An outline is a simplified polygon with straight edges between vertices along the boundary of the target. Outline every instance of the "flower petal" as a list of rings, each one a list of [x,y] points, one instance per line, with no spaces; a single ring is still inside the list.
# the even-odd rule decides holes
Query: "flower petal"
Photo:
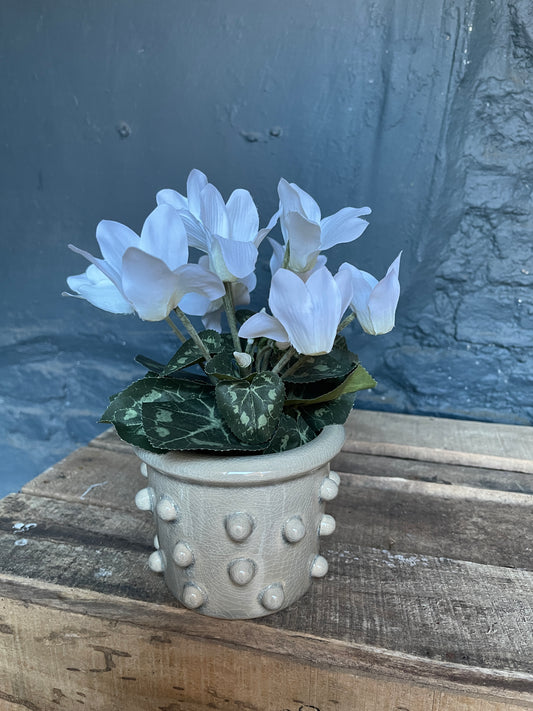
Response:
[[[224,296],[225,292],[225,286],[217,275],[197,264],[187,264],[178,268],[174,273],[179,276],[182,281],[183,294],[193,292],[204,296],[211,301],[213,301]]]
[[[151,321],[158,321],[166,318],[177,305],[187,291],[178,275],[174,272],[160,259],[136,247],[130,247],[123,256],[122,287],[125,295],[134,307],[141,319]]]
[[[151,212],[144,223],[138,247],[149,254],[162,260],[171,271],[186,263],[188,258],[188,248],[186,231],[179,213],[172,206],[164,204],[157,207]]]
[[[229,220],[225,204],[221,195],[214,185],[208,183],[202,190],[200,194],[201,207],[200,212],[200,220],[211,234],[218,235],[227,238],[229,237]]]
[[[366,220],[361,219],[360,215],[370,214],[371,210],[367,207],[359,208],[345,207],[333,215],[325,218],[321,221],[321,245],[322,249],[327,249],[335,245],[342,243],[350,242],[356,239],[361,235],[368,225]]]
[[[294,183],[290,183],[291,188],[297,193],[304,211],[304,215],[311,221],[319,223],[321,219],[321,212],[318,204],[310,195]]]
[[[332,349],[338,323],[340,304],[340,295],[336,284],[330,272],[325,267],[312,273],[305,284],[297,274],[282,268],[275,273],[272,279],[269,302],[272,313],[281,322],[288,334],[290,342],[300,354],[317,355],[328,352]]]
[[[164,204],[169,205],[177,210],[188,209],[188,199],[173,189],[162,189],[156,193],[156,201],[157,205],[162,205]]]
[[[243,338],[253,338],[264,337],[272,339],[277,342],[281,342],[285,343],[289,341],[288,334],[278,319],[262,311],[252,316],[246,320],[239,330],[238,335]]]
[[[210,233],[199,220],[193,214],[186,210],[182,210],[179,214],[183,222],[187,235],[189,245],[202,251],[207,252],[208,250],[209,239]]]
[[[211,330],[222,333],[221,318],[223,312],[223,308],[220,308],[210,312],[206,312],[202,317],[202,322],[205,328]]]
[[[268,239],[272,247],[273,251],[270,261],[270,267],[272,276],[278,269],[282,267],[285,251],[285,246],[271,238]]]
[[[103,220],[97,225],[96,232],[96,238],[100,248],[103,258],[115,272],[120,273],[121,269],[122,257],[127,248],[132,246],[139,247],[139,236],[128,227],[118,222],[107,220]]]
[[[190,292],[183,297],[179,303],[179,307],[186,313],[190,315],[203,316],[209,311],[213,302],[207,297],[201,294]]]
[[[359,269],[348,263],[343,263],[339,269],[339,273],[345,271],[350,274],[352,285],[352,299],[350,305],[353,310],[356,314],[359,321],[359,314],[363,314],[367,312],[368,304],[368,300],[377,281],[372,275]],[[365,316],[365,322],[369,322],[369,316]]]
[[[91,264],[83,274],[71,276],[67,278],[67,284],[79,297],[85,299],[93,305],[108,312],[119,314],[129,314],[134,312],[133,308],[116,287],[95,265]],[[75,296],[75,295],[65,292],[66,295]]]
[[[293,212],[297,212],[309,220],[318,224],[320,221],[321,215],[319,206],[313,198],[294,183],[289,183],[283,178],[279,181],[278,188],[278,192],[280,199],[280,207],[283,213]]]
[[[380,335],[389,332],[395,326],[395,313],[400,294],[400,286],[398,277],[401,252],[390,266],[385,277],[376,285],[371,294],[368,301],[368,306],[372,321],[373,329],[372,335]]]
[[[339,270],[334,278],[340,293],[340,305],[339,322],[343,315],[350,305],[353,294],[353,283],[349,271],[345,270]]]
[[[344,292],[340,291],[338,283],[326,266],[313,271],[307,280],[305,286],[310,296],[313,314],[307,329],[310,344],[306,347],[310,348],[312,343],[313,352],[307,350],[308,354],[318,354],[331,352],[341,317],[349,302],[350,291],[349,280],[341,276],[339,280]],[[342,310],[344,296],[346,307]]]
[[[290,252],[289,268],[294,271],[299,272],[306,272],[313,268],[316,262],[320,249],[320,225],[308,220],[300,214],[296,212],[290,212],[281,217],[282,231],[284,226],[284,235],[289,246]]]
[[[257,209],[251,195],[247,190],[239,189],[233,191],[226,205],[230,226],[230,238],[234,240],[249,242],[255,239],[258,233],[259,225],[259,218]]]
[[[208,179],[204,173],[197,169],[193,169],[189,174],[187,181],[187,188],[188,208],[191,214],[198,219],[200,219],[201,211],[201,205],[200,194],[202,190],[208,183]]]
[[[278,210],[271,218],[269,222],[266,227],[258,231],[257,235],[254,240],[254,244],[259,247],[261,243],[273,228],[276,224],[278,220],[281,213]]]
[[[90,253],[71,244],[67,246],[74,252],[84,257],[94,265],[108,278],[109,278],[116,287],[121,291],[121,274],[104,260],[95,257]]]
[[[240,242],[222,238],[216,236],[212,238],[210,248],[210,259],[211,269],[224,281],[231,281],[242,280],[254,271],[258,255],[258,251],[253,242]]]

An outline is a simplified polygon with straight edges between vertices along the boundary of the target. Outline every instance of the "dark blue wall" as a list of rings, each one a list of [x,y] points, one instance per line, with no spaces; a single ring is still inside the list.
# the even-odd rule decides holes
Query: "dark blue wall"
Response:
[[[403,289],[395,332],[379,338],[362,335],[354,325],[349,340],[379,381],[379,388],[358,398],[362,407],[522,423],[532,421],[533,269],[531,215],[533,101],[530,84],[533,56],[531,2],[472,0],[327,0],[251,0],[91,0],[2,0],[0,11],[3,110],[0,120],[0,200],[3,252],[1,290],[4,307],[0,336],[2,477],[0,493],[14,488],[102,429],[96,422],[110,395],[139,372],[131,359],[139,351],[161,358],[175,345],[163,326],[103,313],[84,303],[60,298],[67,275],[84,271],[83,260],[66,249],[68,241],[94,252],[94,230],[99,219],[115,219],[138,229],[155,203],[155,192],[164,186],[182,190],[190,168],[200,167],[226,196],[235,187],[248,187],[256,199],[264,225],[277,206],[276,185],[282,175],[316,197],[326,215],[344,206],[369,204],[374,210],[370,227],[361,239],[330,254],[332,268],[347,260],[381,277],[400,249],[404,250],[401,275]],[[259,273],[265,275],[269,253],[265,243]]]

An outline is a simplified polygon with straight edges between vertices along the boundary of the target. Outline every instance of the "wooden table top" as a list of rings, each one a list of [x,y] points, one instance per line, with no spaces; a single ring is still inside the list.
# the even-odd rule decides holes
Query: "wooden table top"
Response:
[[[182,608],[166,589],[163,579],[149,570],[146,562],[154,546],[151,516],[134,508],[134,494],[145,485],[134,453],[109,430],[0,502],[0,600],[38,606],[52,615],[58,611],[159,629],[162,637],[174,633],[190,640],[208,640],[236,652],[258,653],[320,669],[338,669],[354,676],[376,676],[482,699],[486,705],[449,705],[445,709],[516,709],[533,707],[533,428],[356,410],[348,420],[346,445],[332,464],[343,480],[338,497],[326,507],[338,522],[335,534],[322,541],[321,552],[330,563],[327,578],[313,582],[310,593],[285,611],[258,620],[242,621],[213,620]],[[445,705],[380,706],[379,701],[373,706],[354,704],[353,709],[444,709]],[[2,691],[2,665],[0,661],[0,697],[9,709],[18,709],[16,693]],[[0,643],[14,625],[0,607]],[[231,706],[220,703],[210,708],[283,708],[273,705]],[[209,708],[182,701],[168,710]],[[332,697],[331,703],[320,710],[350,708]],[[105,657],[107,665],[119,663],[111,651]],[[26,708],[59,708],[53,704]],[[301,708],[320,708],[307,702]]]

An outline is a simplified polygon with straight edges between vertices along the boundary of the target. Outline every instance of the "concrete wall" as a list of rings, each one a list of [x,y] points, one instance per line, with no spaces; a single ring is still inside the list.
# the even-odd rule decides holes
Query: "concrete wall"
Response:
[[[27,479],[101,430],[96,421],[111,394],[141,372],[131,361],[137,351],[159,358],[169,355],[175,344],[163,326],[99,312],[88,304],[60,298],[67,275],[84,271],[83,260],[66,249],[68,241],[94,252],[94,230],[100,218],[119,220],[138,230],[152,207],[156,190],[165,186],[182,190],[190,168],[202,168],[226,196],[235,187],[247,187],[255,196],[264,225],[277,206],[276,187],[280,175],[299,184],[317,199],[326,215],[344,206],[369,204],[374,209],[370,228],[359,241],[330,253],[330,267],[348,260],[380,277],[401,248],[404,252],[401,275],[403,289],[395,332],[375,339],[353,327],[349,340],[379,381],[378,389],[359,398],[362,407],[522,423],[532,421],[533,397],[531,342],[533,334],[531,197],[533,20],[528,0],[292,0],[158,0],[2,0],[0,11],[3,111],[0,117],[0,187],[3,323],[0,333],[2,474],[0,494],[17,488]],[[258,276],[266,273],[269,251],[265,244]],[[256,303],[265,296],[265,288],[257,288]]]

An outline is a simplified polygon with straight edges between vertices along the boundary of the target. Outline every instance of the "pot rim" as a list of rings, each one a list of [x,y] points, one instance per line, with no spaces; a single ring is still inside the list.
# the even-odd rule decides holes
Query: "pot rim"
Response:
[[[345,440],[344,425],[327,425],[315,439],[299,447],[280,453],[234,456],[229,456],[188,451],[177,451],[160,454],[150,452],[134,446],[137,456],[148,465],[165,475],[180,479],[218,486],[235,485],[247,485],[273,483],[295,478],[322,466],[331,460],[341,449]]]

